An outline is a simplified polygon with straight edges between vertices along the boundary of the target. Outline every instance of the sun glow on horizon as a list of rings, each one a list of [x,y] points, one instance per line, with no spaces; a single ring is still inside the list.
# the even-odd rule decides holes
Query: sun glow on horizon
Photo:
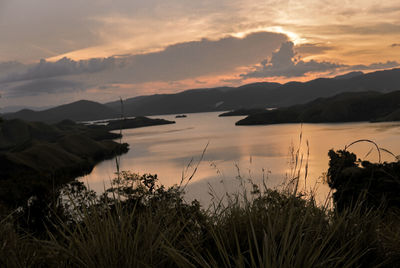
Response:
[[[280,33],[286,35],[289,39],[291,41],[296,45],[303,44],[308,42],[309,41],[305,38],[300,37],[299,35],[293,32],[284,29],[280,26],[272,26],[268,27],[260,27],[232,34],[232,36],[239,38],[243,38],[248,35],[252,33],[259,32],[264,32],[262,31],[269,32]]]

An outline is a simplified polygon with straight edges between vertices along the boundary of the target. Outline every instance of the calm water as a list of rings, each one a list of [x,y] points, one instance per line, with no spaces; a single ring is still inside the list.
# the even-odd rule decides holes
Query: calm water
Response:
[[[291,145],[296,150],[300,147],[305,158],[307,154],[307,140],[309,144],[309,172],[306,187],[317,187],[320,201],[329,192],[329,188],[322,181],[323,173],[327,171],[328,165],[328,150],[332,148],[339,149],[352,142],[359,139],[367,139],[374,140],[379,146],[391,150],[395,155],[400,154],[400,143],[398,139],[400,132],[400,123],[353,123],[331,124],[287,124],[260,126],[235,126],[235,122],[243,117],[218,117],[219,113],[206,113],[188,114],[188,118],[175,118],[174,114],[156,117],[176,121],[176,124],[123,130],[123,142],[129,143],[130,151],[121,157],[121,170],[128,170],[142,174],[147,173],[158,174],[160,183],[168,186],[179,183],[182,177],[186,178],[190,176],[198,163],[197,171],[187,187],[187,195],[189,199],[196,198],[204,202],[210,200],[210,186],[217,195],[238,190],[237,174],[246,179],[251,178],[257,182],[262,181],[263,176],[267,180],[267,184],[272,187],[280,185],[284,180],[285,176],[290,170],[289,158]],[[108,186],[116,170],[115,160],[101,162],[91,173],[81,179],[89,184],[90,188],[100,192]],[[360,143],[350,148],[362,159],[372,148],[368,143]],[[365,160],[376,160],[378,155],[375,149]],[[382,159],[392,161],[393,157],[383,152]],[[299,147],[299,138],[301,132],[303,137],[302,145]],[[201,155],[208,143],[208,146],[200,162]]]

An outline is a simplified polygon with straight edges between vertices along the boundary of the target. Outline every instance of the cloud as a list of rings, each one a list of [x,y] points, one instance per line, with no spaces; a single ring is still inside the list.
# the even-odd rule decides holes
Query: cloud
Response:
[[[343,25],[328,25],[320,29],[322,30],[321,34],[337,35],[341,35],[345,34],[350,35],[350,34],[355,35],[361,35],[365,36],[372,35],[389,35],[400,34],[400,24],[396,23],[375,23],[377,24],[361,25],[349,25],[351,24]]]
[[[197,84],[204,85],[202,84],[207,84],[207,82],[205,81],[197,80],[197,78],[194,82]]]
[[[130,72],[124,76],[129,76],[131,82],[138,83],[152,81],[166,81],[186,79],[204,75],[224,73],[235,70],[238,67],[254,63],[269,55],[283,42],[287,40],[286,36],[282,34],[263,32],[249,34],[245,38],[228,37],[217,40],[212,40],[204,39],[200,41],[189,42],[172,45],[159,52],[145,54],[132,56],[125,59],[126,66],[123,68]],[[121,71],[120,74],[125,74]]]
[[[351,65],[344,69],[349,70],[374,70],[385,69],[394,68],[400,66],[400,62],[399,64],[397,61],[389,61],[382,63],[383,62],[374,63],[367,65]]]
[[[364,35],[373,35],[377,34],[382,35],[387,35],[400,34],[400,24],[396,23],[378,23],[378,24],[367,26],[359,26],[349,25],[342,27],[338,27],[339,29],[341,28],[344,32],[361,34]]]
[[[243,81],[243,79],[239,78],[233,78],[231,79],[221,79],[220,82],[225,83],[227,83],[233,85],[238,85],[242,83]]]
[[[295,57],[296,53],[294,50],[294,46],[293,42],[287,42],[282,44],[279,50],[273,53],[270,60],[266,59],[261,62],[261,66],[257,66],[254,71],[249,72],[240,76],[244,78],[279,77],[297,77],[302,76],[308,73],[318,72],[322,72],[331,71],[344,66],[344,65],[328,62],[324,61],[320,62],[313,60],[308,61],[304,61],[300,59]]]
[[[374,5],[368,9],[368,13],[375,14],[382,14],[386,15],[388,13],[396,13],[400,11],[400,5],[392,5],[386,6],[378,5]]]
[[[394,43],[390,45],[390,47],[395,48],[396,47],[400,47],[400,43]]]
[[[271,58],[263,60],[258,66],[255,66],[253,71],[240,75],[243,79],[252,78],[285,77],[287,78],[294,77],[299,77],[311,73],[321,73],[330,72],[331,75],[339,72],[351,71],[388,69],[400,66],[400,64],[396,61],[392,61],[373,63],[366,65],[362,64],[356,65],[351,65],[328,62],[329,61],[314,61],[316,60],[305,61],[297,57],[297,53],[292,42],[287,42],[282,44],[279,50],[273,53]],[[314,49],[312,45],[310,49]]]
[[[20,83],[21,84],[11,86],[5,90],[5,97],[10,97],[31,96],[36,96],[48,93],[72,92],[73,91],[83,90],[82,83],[78,82],[53,78],[48,79],[39,79],[32,81]]]
[[[389,32],[398,32],[399,26],[398,14],[399,10],[398,0],[389,0],[382,2],[367,0],[344,1],[342,0],[322,1],[303,0],[292,4],[290,0],[268,1],[254,0],[250,1],[236,0],[223,0],[215,1],[209,0],[195,1],[169,0],[91,1],[72,0],[60,2],[52,0],[26,1],[0,0],[0,30],[2,34],[2,42],[0,42],[0,60],[19,60],[23,62],[65,55],[75,59],[81,59],[89,57],[106,57],[116,54],[128,53],[135,54],[139,51],[148,51],[161,48],[174,42],[183,42],[203,37],[218,38],[227,34],[253,31],[274,26],[282,26],[284,30],[293,32],[302,38],[313,40],[328,40],[337,44],[345,42],[356,43],[360,38],[350,32],[360,32],[368,35],[386,31],[386,25]],[[302,31],[301,27],[307,27],[314,25],[310,31]],[[374,36],[370,36],[367,42],[372,43]],[[378,28],[374,24],[381,24]]]
[[[287,41],[287,36],[283,34],[266,32],[255,32],[241,38],[229,36],[224,38],[215,40],[205,39],[198,41],[187,42],[171,45],[160,51],[150,53],[131,55],[122,55],[106,58],[97,58],[76,61],[68,58],[63,58],[55,62],[43,60],[37,63],[27,65],[16,62],[0,63],[0,69],[4,70],[4,74],[0,74],[0,88],[3,95],[8,102],[13,101],[18,104],[17,99],[33,99],[43,95],[43,100],[54,98],[58,95],[67,96],[80,96],[87,99],[89,94],[93,98],[94,94],[105,96],[116,96],[121,95],[132,96],[165,90],[171,92],[188,87],[205,86],[201,82],[208,76],[230,74],[237,71],[236,68],[255,64],[267,56],[271,55],[282,43]],[[182,81],[191,81],[189,85],[179,83]],[[201,81],[196,85],[196,80]]]
[[[296,45],[295,48],[296,52],[303,55],[312,55],[321,54],[329,50],[332,50],[334,47],[317,43],[306,43],[304,44]]]
[[[1,80],[0,79],[0,83],[5,83],[21,81],[48,78],[60,76],[64,76],[98,72],[107,69],[114,67],[114,58],[105,58],[103,59],[95,58],[88,60],[75,61],[67,58],[63,58],[55,62],[48,62],[43,59],[37,64],[29,68],[23,72],[13,72]]]
[[[160,51],[151,53],[104,58],[96,58],[77,61],[67,58],[63,58],[55,62],[50,62],[43,60],[23,71],[13,72],[0,79],[0,83],[9,83],[21,81],[67,76],[71,79],[78,79],[87,80],[91,74],[93,79],[104,83],[116,80],[123,83],[138,83],[158,81],[173,81],[196,77],[204,75],[223,73],[231,71],[238,67],[255,63],[273,52],[283,42],[287,40],[286,36],[278,33],[258,32],[247,35],[243,38],[227,37],[217,40],[203,39],[199,41],[188,42],[171,45]]]
[[[135,54],[139,51],[147,51],[161,48],[173,43],[197,40],[202,37],[219,38],[228,34],[232,34],[247,19],[241,15],[244,11],[240,0],[223,0],[215,1],[211,0],[193,1],[171,0],[155,0],[91,1],[71,0],[58,3],[52,0],[28,1],[0,0],[0,3],[6,2],[0,9],[0,31],[2,35],[0,45],[0,60],[18,60],[23,62],[69,54],[72,59],[84,59],[88,57],[106,57],[116,54],[126,53]],[[87,53],[78,53],[83,49]]]
[[[25,65],[19,62],[15,61],[8,61],[6,62],[0,62],[0,82],[7,74],[12,73],[19,73],[25,71],[28,67]]]

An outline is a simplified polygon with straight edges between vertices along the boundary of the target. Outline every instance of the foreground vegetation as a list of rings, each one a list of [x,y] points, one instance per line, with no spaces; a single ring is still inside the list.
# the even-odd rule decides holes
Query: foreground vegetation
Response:
[[[336,193],[333,206],[327,204],[317,205],[313,195],[298,190],[300,172],[295,172],[282,189],[271,189],[248,182],[240,193],[226,196],[223,200],[216,201],[206,210],[196,200],[188,204],[184,199],[184,182],[168,189],[157,183],[157,176],[146,174],[141,176],[128,172],[119,172],[113,186],[100,196],[86,189],[82,184],[75,182],[54,193],[52,201],[45,206],[38,200],[33,200],[26,206],[2,219],[0,226],[0,267],[58,266],[99,267],[376,267],[398,267],[400,260],[400,216],[398,204],[389,202],[393,196],[380,192],[380,196],[368,195],[370,188],[361,187],[367,195],[354,195],[354,187],[350,180],[342,184],[344,176],[366,172],[370,175],[364,186],[379,178],[367,172],[365,167],[353,166],[357,161],[352,154],[332,151],[328,180],[330,184],[335,185]],[[392,186],[399,183],[398,162],[393,162],[393,168],[385,167],[384,171]],[[382,166],[370,163],[369,168],[379,172]],[[370,200],[377,201],[371,205]],[[338,208],[340,202],[345,204]]]

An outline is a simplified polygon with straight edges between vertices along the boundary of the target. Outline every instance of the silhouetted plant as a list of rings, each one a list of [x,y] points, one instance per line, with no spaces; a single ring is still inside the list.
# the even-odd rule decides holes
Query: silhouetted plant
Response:
[[[400,162],[382,163],[372,163],[368,161],[364,161],[358,160],[355,154],[345,150],[337,150],[339,151],[330,150],[328,154],[330,158],[327,179],[329,186],[335,190],[333,197],[336,207],[340,212],[348,207],[352,207],[356,204],[358,200],[362,200],[364,207],[369,208],[400,208]]]

